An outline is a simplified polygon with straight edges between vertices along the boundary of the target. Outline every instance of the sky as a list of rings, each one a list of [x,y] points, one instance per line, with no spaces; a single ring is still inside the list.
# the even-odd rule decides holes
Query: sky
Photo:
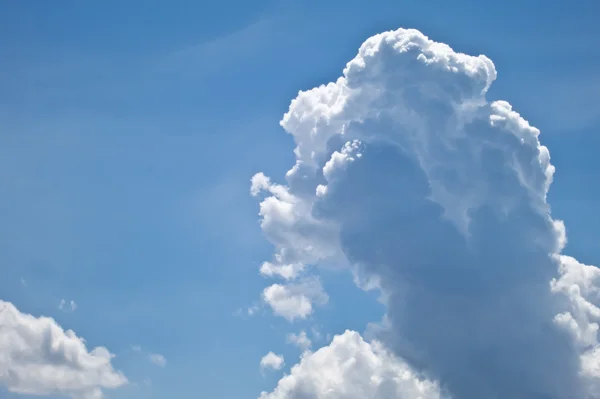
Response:
[[[551,398],[598,397],[597,290],[594,285],[600,259],[599,185],[600,67],[598,1],[558,2],[386,1],[123,2],[0,1],[0,306],[0,398],[100,398],[321,398],[329,388],[333,399],[408,397],[469,399],[479,397]]]

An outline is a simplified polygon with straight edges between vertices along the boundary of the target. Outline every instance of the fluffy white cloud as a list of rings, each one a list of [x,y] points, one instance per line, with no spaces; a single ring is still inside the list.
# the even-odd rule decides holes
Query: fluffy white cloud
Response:
[[[260,399],[313,399],[385,399],[394,398],[427,399],[439,399],[443,397],[437,384],[420,377],[405,363],[388,352],[377,342],[370,344],[364,341],[357,332],[347,331],[343,334],[335,337],[329,346],[324,347],[313,353],[306,352],[299,363],[293,367],[290,374],[282,378],[272,393],[262,392]]]
[[[340,262],[334,257],[339,254],[337,250],[338,242],[338,232],[337,227],[326,221],[312,217],[312,203],[308,197],[302,193],[301,186],[295,185],[297,193],[291,195],[290,188],[272,183],[264,174],[258,173],[251,179],[251,195],[256,196],[265,191],[269,194],[262,201],[260,205],[261,227],[267,237],[277,248],[272,261],[263,263],[260,269],[261,274],[271,277],[276,276],[289,280],[299,277],[308,265],[323,261]],[[302,174],[307,170],[297,164],[288,174],[289,181],[299,181],[303,184],[309,179]]]
[[[261,371],[268,369],[276,370],[280,370],[285,364],[284,358],[282,355],[278,355],[272,352],[268,353],[262,357],[260,363],[260,367]]]
[[[287,342],[292,344],[303,350],[306,350],[310,348],[312,344],[311,340],[308,337],[305,331],[304,330],[297,334],[293,333],[288,334],[286,338]]]
[[[444,385],[455,399],[486,398],[551,398],[562,399],[600,397],[597,382],[600,378],[600,348],[597,343],[598,317],[598,270],[561,254],[567,240],[563,223],[552,218],[546,198],[554,173],[548,149],[539,143],[539,132],[504,101],[487,102],[486,93],[497,75],[493,62],[483,55],[475,57],[453,51],[448,45],[434,42],[416,30],[401,29],[369,37],[336,81],[298,94],[280,123],[295,140],[296,163],[286,175],[287,185],[276,185],[261,173],[252,178],[252,194],[271,193],[260,204],[261,228],[276,248],[274,265],[320,265],[334,261],[350,266],[362,288],[378,288],[387,307],[386,324],[378,330],[378,337],[395,355]],[[272,398],[318,398],[321,391],[281,388],[294,385],[292,376],[283,379]],[[301,308],[306,315],[313,310],[295,294],[296,301],[275,311],[291,320],[289,308]],[[268,287],[270,297],[289,298],[288,284]],[[304,375],[301,386],[324,384],[317,372]],[[335,388],[342,392],[352,381],[343,379]],[[398,392],[387,397],[412,397]],[[300,274],[287,272],[288,281]]]
[[[163,355],[159,354],[149,354],[148,357],[151,362],[156,365],[160,367],[165,367],[167,362],[166,358]]]
[[[328,302],[328,296],[323,290],[319,280],[315,278],[311,278],[298,283],[293,283],[285,285],[278,284],[274,284],[264,289],[262,296],[264,301],[271,307],[274,313],[292,321],[296,319],[305,319],[313,313],[314,305],[322,305]]]
[[[39,395],[59,394],[76,399],[96,399],[102,397],[102,389],[112,389],[125,385],[128,381],[123,374],[115,370],[111,363],[112,355],[105,347],[97,347],[90,351],[86,348],[85,341],[70,330],[64,331],[52,318],[34,316],[22,313],[11,303],[0,301],[0,381],[9,391],[22,394]]]
[[[262,275],[270,277],[277,276],[281,277],[287,280],[293,279],[299,276],[304,269],[305,265],[301,263],[284,264],[280,263],[279,264],[275,264],[271,262],[265,262],[261,265],[260,272]],[[281,257],[278,253],[275,258],[279,258]]]

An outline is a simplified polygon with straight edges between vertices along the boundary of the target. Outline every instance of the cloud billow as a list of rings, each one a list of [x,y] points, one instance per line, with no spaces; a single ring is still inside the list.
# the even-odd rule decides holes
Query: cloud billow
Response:
[[[86,346],[85,340],[79,337],[71,330],[65,330],[57,324],[54,319],[46,317],[36,317],[21,312],[11,303],[0,300],[0,384],[5,385],[9,392],[31,395],[59,395],[75,399],[103,399],[103,390],[119,388],[127,384],[128,380],[121,372],[114,369],[112,362],[114,356],[105,347],[96,347],[90,350]]]
[[[253,179],[253,195],[265,189],[270,193],[261,205],[262,228],[276,248],[273,267],[295,264],[300,276],[310,266],[343,261],[355,274],[361,286],[380,288],[388,310],[376,337],[398,358],[417,371],[414,378],[435,380],[454,399],[568,399],[597,397],[599,370],[597,332],[598,269],[560,254],[567,240],[562,222],[552,219],[546,197],[554,171],[548,151],[538,140],[539,132],[503,101],[487,102],[485,95],[497,75],[493,62],[484,56],[474,57],[456,52],[446,45],[434,42],[416,30],[402,29],[369,37],[337,81],[299,94],[280,123],[296,142],[296,164],[286,175],[288,185],[274,185],[262,173]],[[289,381],[309,378],[297,366],[268,398],[352,398],[340,387],[306,395],[293,389],[304,385]],[[396,377],[387,373],[383,380],[367,384],[382,384]],[[324,348],[308,356],[337,352]]]

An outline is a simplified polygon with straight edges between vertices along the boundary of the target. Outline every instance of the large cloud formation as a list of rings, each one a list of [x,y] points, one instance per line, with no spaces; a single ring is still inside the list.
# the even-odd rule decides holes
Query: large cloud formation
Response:
[[[455,399],[574,399],[599,397],[600,349],[597,339],[600,292],[596,284],[600,279],[598,269],[561,254],[567,240],[563,223],[552,218],[546,197],[554,171],[547,148],[539,143],[538,132],[505,101],[488,102],[485,95],[496,77],[495,65],[485,56],[474,57],[453,51],[449,46],[431,40],[418,31],[401,29],[370,37],[335,82],[299,93],[280,123],[296,142],[296,163],[286,175],[287,185],[276,185],[261,173],[253,177],[251,194],[267,193],[260,206],[261,227],[276,249],[273,260],[262,266],[264,276],[282,277],[290,284],[319,265],[344,264],[351,269],[362,289],[380,289],[388,310],[377,337],[393,354],[393,360],[432,380]],[[319,352],[319,362],[303,359],[267,398],[350,398],[348,386],[370,384],[370,377],[378,375],[363,356],[351,357],[361,373],[335,375],[335,384],[310,380],[320,376],[305,370],[338,361],[338,353],[358,346],[355,334],[349,347],[347,334]],[[441,393],[415,395],[395,389],[384,397],[433,397]],[[389,374],[381,383],[399,378],[405,372],[383,365]],[[378,362],[392,362],[392,357],[378,356]]]
[[[105,347],[97,347],[90,351],[86,348],[85,341],[70,330],[64,331],[52,318],[42,317],[38,318],[21,312],[10,302],[0,301],[0,383],[4,384],[11,392],[33,395],[61,395],[76,399],[102,399],[102,389],[117,388],[127,383],[126,377],[112,367],[111,360],[114,356]]]

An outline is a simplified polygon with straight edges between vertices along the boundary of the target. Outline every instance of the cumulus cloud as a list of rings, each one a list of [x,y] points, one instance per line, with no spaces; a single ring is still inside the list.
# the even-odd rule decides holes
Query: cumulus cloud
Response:
[[[394,359],[440,383],[455,399],[488,398],[547,398],[566,399],[599,397],[600,349],[597,339],[599,312],[598,269],[561,254],[567,241],[563,223],[552,218],[546,198],[554,173],[548,149],[539,142],[539,133],[505,101],[487,101],[486,94],[497,75],[493,62],[485,56],[468,56],[431,40],[418,31],[401,29],[372,36],[364,43],[336,81],[298,94],[280,123],[295,141],[296,163],[286,175],[287,185],[276,184],[261,173],[252,178],[251,194],[267,193],[260,205],[261,228],[275,247],[274,265],[301,264],[306,274],[309,266],[319,266],[334,262],[346,265],[353,272],[360,288],[380,290],[387,308],[385,322],[378,330],[378,338],[393,354]],[[273,393],[262,395],[268,398],[325,398],[315,386],[327,384],[317,371],[308,374],[307,356]],[[269,286],[270,297],[289,298],[285,287],[293,286],[295,274],[289,272],[287,285]],[[315,370],[338,361],[331,346],[321,352],[322,362],[310,366]],[[336,398],[352,398],[343,387],[352,385],[352,379],[338,379]],[[382,397],[413,397],[393,386]],[[303,308],[306,315],[313,310],[299,300],[280,309]],[[293,320],[288,311],[278,311],[274,312]],[[393,362],[390,357],[381,357],[383,363]]]
[[[275,390],[271,393],[264,392],[260,395],[261,399],[313,398],[352,399],[386,399],[393,398],[438,399],[443,397],[437,384],[420,377],[405,363],[391,354],[379,342],[366,343],[357,332],[347,331],[343,334],[335,337],[330,345],[322,348],[314,353],[306,352],[299,363],[292,368],[291,373],[280,380]]]
[[[11,303],[0,301],[0,381],[10,392],[32,395],[62,395],[77,399],[96,399],[102,397],[102,390],[121,387],[127,383],[126,377],[112,367],[111,361],[114,356],[105,347],[96,347],[89,352],[83,339],[70,330],[64,331],[52,318],[34,316],[22,313]]]
[[[262,296],[265,303],[271,307],[274,313],[292,321],[296,319],[305,319],[313,313],[314,305],[322,305],[328,302],[328,296],[323,290],[320,281],[316,278],[311,278],[298,283],[284,285],[280,284],[274,284],[264,289]]]
[[[286,340],[287,342],[292,344],[303,350],[306,350],[310,348],[312,344],[311,340],[308,337],[305,331],[304,330],[297,334],[293,333],[291,333],[286,336]]]
[[[280,370],[285,364],[284,358],[282,355],[278,355],[272,352],[270,352],[261,358],[260,366],[261,372],[268,369],[275,370]]]

